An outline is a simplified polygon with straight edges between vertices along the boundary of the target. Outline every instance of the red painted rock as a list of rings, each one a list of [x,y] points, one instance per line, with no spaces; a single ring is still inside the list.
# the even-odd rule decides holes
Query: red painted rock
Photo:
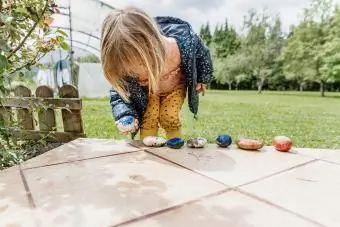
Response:
[[[276,136],[272,142],[272,143],[276,150],[282,152],[288,152],[292,147],[292,141],[289,137],[285,136]]]
[[[261,149],[264,145],[262,141],[254,139],[244,138],[238,138],[236,142],[237,146],[241,149],[248,150],[257,150]]]

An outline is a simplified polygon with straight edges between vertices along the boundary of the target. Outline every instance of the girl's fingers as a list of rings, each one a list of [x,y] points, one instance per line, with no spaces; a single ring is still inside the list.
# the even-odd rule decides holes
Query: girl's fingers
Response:
[[[196,87],[196,91],[199,92],[200,92],[200,91],[202,88],[202,84],[197,84]]]

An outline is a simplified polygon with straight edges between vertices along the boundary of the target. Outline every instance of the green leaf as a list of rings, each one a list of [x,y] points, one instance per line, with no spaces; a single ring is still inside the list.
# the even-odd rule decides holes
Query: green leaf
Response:
[[[0,71],[3,71],[6,66],[8,65],[8,61],[6,57],[2,55],[0,55]]]
[[[56,33],[62,34],[60,35],[68,37],[67,33],[65,31],[58,29],[57,28]]]
[[[64,37],[62,36],[57,36],[57,39],[60,43],[64,42]]]
[[[14,17],[10,16],[6,17],[6,18],[4,22],[7,24],[11,23],[13,21]]]
[[[18,7],[20,8],[16,8],[14,11],[17,13],[23,14],[29,16],[30,16],[30,15],[26,8],[24,8]]]
[[[67,50],[69,49],[69,45],[65,42],[62,42],[61,44],[60,42],[60,47],[61,45],[62,49]]]
[[[0,38],[0,52],[2,50],[6,52],[7,52],[11,49],[10,48],[5,40],[4,40]]]

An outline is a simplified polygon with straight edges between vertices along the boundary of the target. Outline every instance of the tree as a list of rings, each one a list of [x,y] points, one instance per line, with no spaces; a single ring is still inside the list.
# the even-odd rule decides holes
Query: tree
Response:
[[[326,77],[329,82],[333,82],[333,83],[340,80],[340,25],[340,10],[338,7],[335,9],[335,13],[331,20],[330,26],[330,30],[324,46],[323,56],[324,62],[323,60],[324,63],[320,70],[322,75]]]
[[[334,82],[337,74],[337,55],[339,50],[338,35],[337,31],[339,25],[335,13],[335,3],[331,0],[312,0],[311,7],[304,9],[304,19],[293,31],[282,53],[282,58],[284,62],[284,68],[288,78],[295,79],[301,84],[307,81],[313,81],[319,83],[320,87],[321,96],[325,96],[325,86],[327,83]]]
[[[274,70],[277,65],[276,61],[280,53],[281,49],[283,45],[283,35],[281,29],[281,21],[279,17],[280,16],[272,17],[264,11],[260,14],[255,10],[253,9],[248,12],[248,18],[246,15],[244,22],[246,33],[242,50],[244,56],[247,56],[242,63],[244,67],[248,69],[257,79],[258,94],[262,92],[263,85],[269,76],[273,75]]]
[[[210,30],[210,26],[208,22],[207,23],[206,25],[202,25],[200,29],[200,35],[203,40],[204,40],[206,45],[209,46],[211,45],[212,39],[212,35]]]
[[[236,88],[238,88],[238,86],[243,80],[247,79],[244,68],[242,67],[244,66],[239,63],[245,61],[245,57],[242,53],[238,53],[236,54],[227,56],[226,58],[221,58],[217,59],[214,65],[215,65],[216,79],[220,84],[228,84],[228,87],[230,91],[232,88],[232,84],[236,82]]]
[[[309,45],[310,40],[309,39],[308,33],[304,28],[308,25],[303,21],[299,26],[295,27],[292,31],[291,35],[286,41],[286,43],[281,53],[280,60],[283,64],[283,69],[286,79],[292,81],[296,81],[300,87],[300,91],[302,91],[305,83],[312,77],[314,77],[316,72],[314,68],[310,67],[310,58],[312,58],[308,52],[309,48],[305,45]]]
[[[216,47],[216,56],[219,58],[225,58],[229,55],[234,54],[240,46],[240,42],[239,37],[235,29],[229,25],[227,20],[226,19],[224,25],[216,26],[213,37],[213,40],[212,40]]]
[[[34,65],[47,53],[60,46],[65,49],[69,47],[64,41],[66,33],[60,30],[51,30],[50,25],[53,21],[52,15],[59,11],[54,1],[55,0],[26,0],[16,1],[8,0],[6,1],[0,0],[0,92],[5,93],[5,80],[15,73],[25,69],[30,69],[30,67]]]

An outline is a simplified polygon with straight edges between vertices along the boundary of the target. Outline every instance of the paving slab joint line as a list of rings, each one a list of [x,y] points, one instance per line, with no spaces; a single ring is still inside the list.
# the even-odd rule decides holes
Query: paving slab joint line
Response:
[[[66,161],[62,161],[58,163],[46,164],[41,166],[25,167],[24,166],[23,170],[27,170],[39,168],[52,166],[65,164],[70,163],[78,162],[82,161],[91,160],[95,159],[108,157],[122,155],[128,154],[140,151],[144,151],[141,149],[140,150],[130,151],[123,152],[119,153],[103,155],[98,156],[94,157],[90,157],[81,159]]]
[[[249,192],[247,192],[239,188],[234,188],[231,190],[242,194],[256,200],[266,204],[270,206],[272,206],[278,209],[293,215],[304,220],[321,227],[327,227],[327,226],[320,223],[319,222],[304,216],[288,209],[279,205],[269,201],[261,197],[255,195]]]
[[[26,178],[24,173],[24,169],[23,171],[21,164],[19,164],[19,168],[20,176],[26,192],[27,197],[30,207],[34,209],[36,208],[36,204],[35,203],[31,192]]]
[[[174,164],[183,168],[190,171],[209,179],[215,182],[223,185],[229,188],[220,194],[224,193],[228,191],[236,191],[253,198],[254,199],[267,204],[294,215],[307,221],[317,225],[321,227],[327,227],[325,226],[320,223],[309,218],[298,214],[290,210],[272,203],[260,197],[255,196],[251,194],[249,194],[243,191],[239,188],[271,177],[274,176],[305,166],[318,161],[320,160],[317,158],[311,160],[284,170],[276,172],[272,174],[254,180],[241,185],[233,186],[226,185],[225,183],[219,181],[205,175],[201,173],[195,171],[189,168],[168,159],[159,155],[155,154],[151,152],[147,149],[143,149],[145,152],[149,154],[157,157]],[[198,201],[211,197],[216,195],[211,195],[213,196],[204,196],[194,201]],[[166,209],[153,214],[152,216],[165,212],[170,211]],[[128,224],[132,223],[130,222],[126,223],[122,223],[118,225],[112,226],[113,227],[123,226],[127,224]],[[169,210],[177,209],[178,208],[182,206],[177,206],[172,209]],[[137,220],[132,220],[132,222],[139,221]],[[187,203],[185,203],[181,205],[187,205]],[[189,202],[190,204],[193,202]],[[144,219],[144,217],[141,218]]]
[[[339,165],[340,167],[340,163],[329,160],[324,159],[320,158],[319,160],[325,162],[329,164]]]
[[[185,166],[170,160],[166,158],[151,152],[147,149],[144,149],[144,153],[145,152],[149,154],[154,156],[171,163],[182,168],[187,170],[191,172],[201,176],[214,182],[229,188],[231,188],[231,186],[224,183],[215,179],[198,172],[191,169]]]
[[[120,227],[124,226],[140,221],[168,212],[179,209],[185,206],[190,205],[197,202],[201,201],[201,200],[209,198],[220,195],[232,190],[232,188],[226,188],[216,192],[208,194],[192,200],[176,205],[147,214],[140,217],[134,218],[130,220],[114,225],[110,226],[111,227]]]
[[[246,183],[235,186],[232,188],[238,188],[243,187],[247,185],[251,184],[267,179],[271,177],[285,173],[298,168],[308,165],[315,162],[319,161],[318,159],[314,159],[309,161],[308,161],[291,167],[287,169],[282,170],[268,175],[264,176],[248,182]]]
[[[301,164],[296,165],[287,169],[282,170],[256,179],[252,181],[242,184],[234,186],[231,186],[224,183],[208,176],[206,176],[206,175],[191,169],[183,165],[170,160],[164,157],[157,154],[151,152],[147,149],[141,149],[145,152],[151,155],[155,156],[180,167],[190,171],[203,177],[227,187],[234,188],[242,187],[247,185],[250,184],[266,179],[276,175],[278,175],[289,171],[309,164],[315,162],[319,160],[320,159],[315,159],[305,162]]]

